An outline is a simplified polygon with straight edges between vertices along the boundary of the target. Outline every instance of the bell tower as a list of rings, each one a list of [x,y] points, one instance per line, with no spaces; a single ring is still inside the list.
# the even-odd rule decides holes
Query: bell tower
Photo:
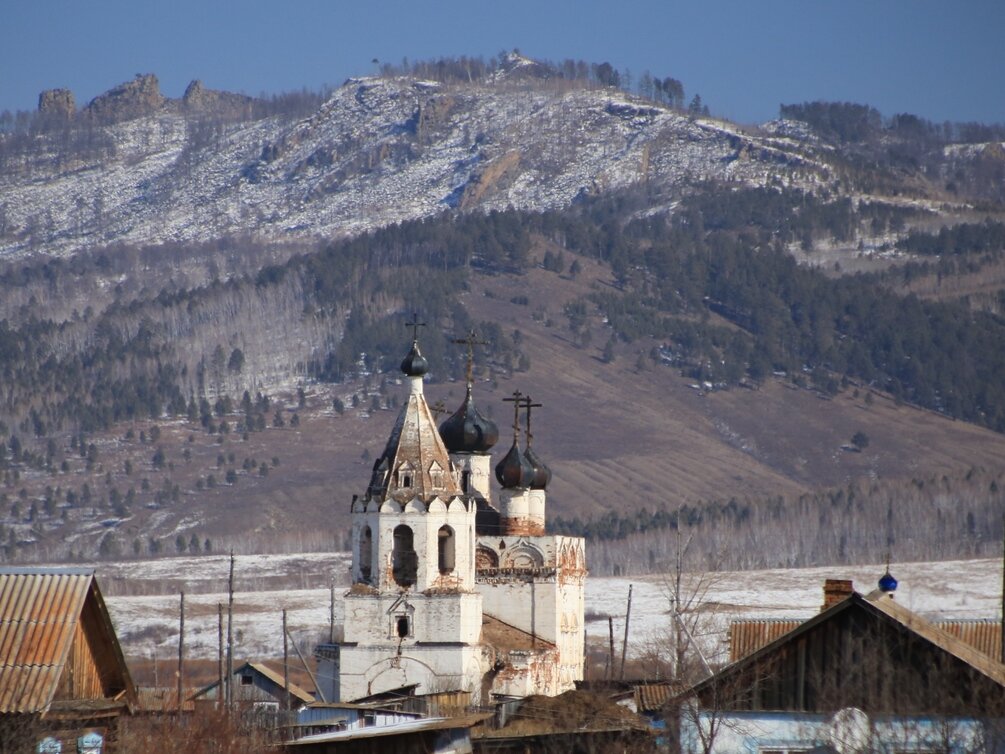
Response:
[[[410,322],[413,332],[412,347],[400,365],[409,386],[408,398],[399,415],[382,454],[376,459],[365,494],[352,500],[352,586],[345,597],[346,613],[339,663],[339,698],[344,701],[417,683],[422,694],[436,688],[478,688],[480,673],[478,645],[482,623],[481,598],[475,583],[475,501],[462,493],[455,467],[440,436],[423,393],[423,378],[429,367],[419,348],[417,332],[422,323]]]

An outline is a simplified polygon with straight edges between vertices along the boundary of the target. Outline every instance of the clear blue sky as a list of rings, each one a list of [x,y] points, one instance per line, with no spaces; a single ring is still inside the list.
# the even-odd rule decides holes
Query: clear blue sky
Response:
[[[934,120],[1005,122],[1005,0],[977,0],[955,3],[944,0],[646,0],[622,2],[551,0],[492,2],[485,0],[356,0],[244,0],[0,0],[0,110],[35,109],[40,90],[61,87],[72,89],[79,105],[137,73],[156,73],[166,96],[179,97],[190,80],[199,78],[209,87],[255,94],[339,84],[348,76],[373,72],[372,58],[394,62],[462,54],[489,56],[515,47],[531,57],[559,60],[567,57],[609,63],[636,76],[644,70],[682,80],[688,98],[698,91],[714,113],[747,123],[775,118],[779,104],[820,99],[870,103],[886,115],[907,111]]]

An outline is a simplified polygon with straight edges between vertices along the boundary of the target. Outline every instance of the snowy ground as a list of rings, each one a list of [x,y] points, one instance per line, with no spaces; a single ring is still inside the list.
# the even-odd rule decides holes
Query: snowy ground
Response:
[[[127,656],[168,657],[177,651],[178,590],[186,590],[186,653],[191,657],[213,658],[217,650],[217,605],[226,603],[226,582],[229,564],[227,556],[203,556],[102,564],[98,570],[111,613]],[[341,595],[347,583],[349,554],[313,554],[240,556],[236,557],[234,631],[237,658],[273,656],[281,652],[282,609],[287,609],[289,629],[304,650],[329,637],[331,583],[335,583],[336,624],[341,621]],[[709,641],[712,654],[723,646],[725,628],[733,617],[808,618],[820,609],[825,578],[852,579],[858,592],[872,591],[883,565],[713,573],[701,579],[708,585],[701,604],[719,633]],[[1001,560],[981,560],[895,564],[891,569],[900,582],[896,597],[903,605],[930,618],[997,618],[1001,607]],[[630,578],[589,578],[586,591],[587,633],[590,642],[607,644],[609,615],[613,617],[616,642],[622,641],[629,584],[633,586],[629,655],[641,655],[669,624],[669,599],[664,576],[645,576]]]

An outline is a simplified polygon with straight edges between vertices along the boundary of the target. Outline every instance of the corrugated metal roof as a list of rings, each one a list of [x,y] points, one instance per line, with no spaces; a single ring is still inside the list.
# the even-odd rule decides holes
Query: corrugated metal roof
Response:
[[[635,687],[635,701],[638,712],[649,712],[660,709],[664,706],[670,697],[672,692],[672,688],[669,682],[642,684]]]
[[[740,619],[732,622],[729,631],[730,656],[729,661],[734,662],[756,651],[801,625],[804,620],[774,619]],[[1001,649],[1001,622],[990,619],[946,619],[931,622],[935,626],[991,658],[996,660],[1000,659]]]
[[[734,662],[748,655],[801,625],[805,621],[799,620],[773,619],[762,620],[752,619],[740,619],[732,622],[729,629],[730,656],[729,661]]]
[[[981,619],[977,620],[949,620],[935,622],[938,627],[992,658],[1002,661],[1001,653],[1002,625],[1000,621],[992,619]]]
[[[77,569],[5,569],[0,569],[0,713],[30,713],[42,711],[50,704],[73,641],[75,629],[94,577],[93,571]]]

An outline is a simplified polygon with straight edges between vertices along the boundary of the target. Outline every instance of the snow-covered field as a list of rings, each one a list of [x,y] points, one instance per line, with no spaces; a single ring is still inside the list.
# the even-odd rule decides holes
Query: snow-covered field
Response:
[[[186,652],[191,657],[216,657],[218,604],[226,604],[226,582],[229,563],[227,556],[204,556],[103,564],[98,569],[106,600],[127,655],[166,657],[177,651],[179,589],[186,591]],[[347,584],[349,553],[314,553],[310,554],[237,556],[235,566],[235,655],[240,658],[275,656],[282,652],[281,611],[287,609],[289,629],[304,649],[329,636],[331,583],[335,583],[336,624],[341,621],[341,595]],[[852,579],[858,592],[871,592],[884,569],[882,565],[713,573],[700,577],[706,587],[701,602],[719,632],[710,649],[721,647],[729,621],[734,618],[808,618],[820,609],[823,584],[826,578]],[[982,560],[894,564],[890,569],[900,582],[896,598],[905,606],[930,618],[997,618],[1001,612],[1001,560]],[[628,655],[639,655],[669,624],[669,602],[665,576],[642,576],[632,578],[588,578],[586,591],[587,631],[589,641],[605,645],[608,637],[608,615],[613,616],[616,641],[622,640],[629,584],[633,586]]]

